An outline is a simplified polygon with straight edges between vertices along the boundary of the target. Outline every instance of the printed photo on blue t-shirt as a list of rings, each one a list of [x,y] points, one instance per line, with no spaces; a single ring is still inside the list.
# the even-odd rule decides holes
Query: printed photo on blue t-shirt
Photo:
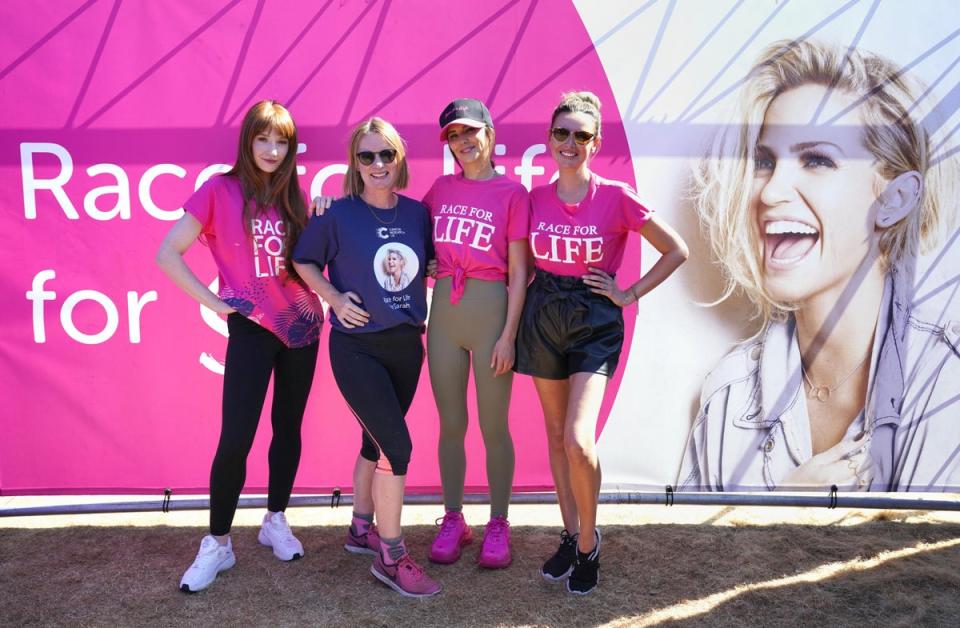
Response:
[[[418,275],[420,263],[416,253],[408,246],[399,242],[390,242],[380,247],[374,258],[373,269],[379,285],[388,292],[399,292],[404,290],[410,285],[412,278]]]
[[[373,261],[373,271],[377,278],[377,283],[388,292],[399,292],[406,289],[412,279],[420,270],[420,260],[410,247],[399,242],[389,242],[378,249]]]

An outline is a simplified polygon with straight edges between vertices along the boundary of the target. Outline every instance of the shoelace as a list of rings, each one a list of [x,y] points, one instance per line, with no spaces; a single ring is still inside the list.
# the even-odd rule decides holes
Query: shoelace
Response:
[[[462,519],[456,515],[460,513],[448,513],[441,518],[439,518],[434,522],[440,526],[440,530],[439,535],[445,537],[453,536],[456,530],[456,522]]]
[[[222,547],[215,541],[206,545],[206,548],[203,543],[191,567],[192,568],[201,569],[206,567],[208,563],[220,560],[219,550]]]
[[[498,541],[502,539],[509,527],[509,522],[506,520],[498,517],[491,520],[487,526],[487,535]]]
[[[284,542],[293,542],[294,537],[286,521],[284,514],[281,512],[269,518],[269,525],[274,528],[274,530],[280,534]]]
[[[403,569],[409,572],[411,576],[414,580],[421,580],[424,572],[422,567],[412,560],[409,554],[406,554],[398,561],[397,566],[398,570]]]
[[[577,539],[577,535],[570,535],[566,530],[562,530],[560,534],[561,540],[561,548],[568,551],[576,547]]]

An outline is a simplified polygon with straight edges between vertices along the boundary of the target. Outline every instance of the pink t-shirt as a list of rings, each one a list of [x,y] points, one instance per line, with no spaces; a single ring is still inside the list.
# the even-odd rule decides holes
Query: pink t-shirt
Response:
[[[521,184],[502,176],[480,181],[468,179],[461,173],[438,178],[422,200],[430,211],[438,266],[437,277],[452,277],[451,303],[457,303],[462,296],[466,278],[494,281],[502,281],[508,276],[508,242],[527,239],[529,230],[529,194]]]
[[[318,297],[303,284],[289,278],[284,266],[284,225],[275,208],[269,208],[265,214],[252,219],[249,234],[244,230],[242,218],[243,199],[240,181],[234,176],[218,175],[208,180],[184,204],[184,210],[194,216],[202,225],[201,239],[209,246],[219,272],[219,297],[238,312],[272,332],[286,345],[293,348],[305,346],[318,340],[323,316]]]
[[[646,208],[628,185],[592,174],[587,195],[576,205],[567,204],[557,196],[556,182],[535,188],[530,194],[531,208],[529,241],[536,268],[558,275],[579,277],[587,273],[589,268],[598,268],[608,273],[615,273],[620,266],[629,231],[639,231],[650,218],[653,211]]]

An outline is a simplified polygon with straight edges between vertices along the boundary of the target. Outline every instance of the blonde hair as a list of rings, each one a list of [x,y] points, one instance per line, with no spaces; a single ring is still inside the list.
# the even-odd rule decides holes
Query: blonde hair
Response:
[[[388,260],[391,254],[399,258],[400,262],[401,270],[405,268],[406,262],[406,258],[400,250],[395,248],[389,248],[381,261],[381,268],[385,275],[390,275],[388,268]]]
[[[599,138],[601,134],[601,117],[600,110],[601,104],[599,99],[594,93],[587,91],[570,91],[562,94],[560,103],[555,109],[551,118],[551,128],[554,125],[558,116],[565,113],[584,113],[595,119],[594,132],[596,137]]]
[[[349,144],[348,167],[344,180],[343,187],[344,195],[358,197],[364,192],[364,185],[360,170],[360,166],[357,155],[360,143],[364,135],[371,133],[379,134],[389,146],[397,152],[396,161],[398,165],[397,179],[394,188],[399,190],[407,187],[409,179],[406,157],[405,143],[393,125],[380,117],[374,117],[357,125],[351,133]]]
[[[722,265],[726,283],[719,303],[740,289],[757,308],[764,324],[795,309],[794,304],[778,302],[764,289],[759,237],[750,212],[755,150],[768,106],[778,95],[803,85],[816,84],[854,96],[864,127],[863,144],[876,160],[877,175],[886,182],[905,172],[916,171],[924,178],[918,208],[883,232],[878,245],[885,268],[934,244],[949,193],[950,178],[944,171],[949,164],[931,160],[931,136],[923,125],[924,115],[917,100],[924,91],[891,62],[879,55],[816,42],[788,40],[774,43],[764,51],[748,75],[741,96],[735,123],[728,125],[715,141],[710,156],[701,162],[694,176],[696,206],[713,252]]]

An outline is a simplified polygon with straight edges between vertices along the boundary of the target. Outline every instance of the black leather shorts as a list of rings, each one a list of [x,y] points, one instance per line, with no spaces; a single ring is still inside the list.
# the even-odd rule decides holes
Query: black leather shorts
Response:
[[[605,296],[592,293],[579,277],[561,276],[537,269],[535,278],[527,290],[523,313],[517,336],[515,372],[547,379],[568,379],[573,373],[584,372],[612,376],[617,366],[624,338],[623,310]]]

